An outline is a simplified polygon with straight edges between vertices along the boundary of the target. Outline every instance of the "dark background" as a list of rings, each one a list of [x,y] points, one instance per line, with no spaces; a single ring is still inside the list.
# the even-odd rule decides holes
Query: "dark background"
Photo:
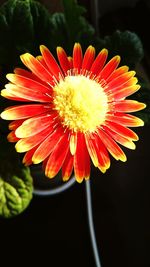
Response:
[[[135,130],[139,135],[140,139],[137,143],[137,148],[134,152],[124,149],[129,160],[125,163],[118,162],[112,159],[111,167],[104,176],[97,169],[92,170],[91,179],[94,220],[98,246],[101,257],[102,267],[150,267],[150,179],[149,175],[150,157],[149,153],[150,147],[150,126],[145,126]],[[51,197],[42,198],[34,196],[29,207],[20,215],[14,218],[8,220],[4,219],[0,219],[0,262],[4,262],[4,266],[29,266],[34,265],[56,267],[61,266],[70,267],[79,266],[94,267],[95,265],[91,246],[87,220],[85,189],[85,183],[80,184],[76,184],[67,191],[59,195]],[[118,6],[113,11],[109,10],[98,21],[104,35],[118,28],[123,29],[135,30],[140,36],[143,42],[145,53],[145,57],[142,63],[147,76],[150,77],[149,68],[149,37],[150,11],[148,8],[148,1],[138,1],[137,5],[132,7],[124,7],[118,10]],[[92,21],[91,11],[89,2],[84,1],[88,9],[87,18]]]

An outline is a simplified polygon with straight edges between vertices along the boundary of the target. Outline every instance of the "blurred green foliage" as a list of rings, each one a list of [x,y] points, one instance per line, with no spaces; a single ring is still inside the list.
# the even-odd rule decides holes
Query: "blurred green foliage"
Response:
[[[131,32],[127,30],[122,32],[118,30],[117,29],[112,35],[104,37],[104,39],[100,39],[99,37],[98,43],[101,48],[105,47],[106,48],[108,49],[110,58],[111,58],[117,54],[121,56],[121,65],[126,65],[133,69],[135,68],[137,64],[141,61],[144,55],[143,46],[141,41],[137,34],[133,32]]]
[[[29,204],[32,198],[33,187],[33,183],[29,168],[28,167],[24,167],[22,163],[21,164],[20,159],[14,148],[14,145],[8,142],[4,136],[1,136],[0,145],[0,216],[4,217],[5,218],[10,218],[19,214],[25,210]]]
[[[64,12],[51,14],[43,5],[36,1],[30,0],[8,0],[0,9],[0,33],[2,37],[0,44],[0,65],[8,69],[13,69],[16,65],[21,64],[19,56],[25,52],[29,52],[35,55],[39,55],[39,45],[44,44],[54,53],[55,53],[56,46],[63,46],[68,53],[71,53],[74,42],[80,42],[84,51],[88,45],[92,44],[97,47],[97,52],[104,47],[108,48],[111,56],[115,54],[120,54],[122,58],[122,62],[130,66],[135,66],[135,64],[141,60],[144,54],[142,44],[137,34],[127,31],[123,32],[117,31],[110,36],[107,36],[102,39],[95,34],[95,30],[89,22],[85,19],[84,15],[86,11],[83,7],[79,6],[75,0],[63,0]]]

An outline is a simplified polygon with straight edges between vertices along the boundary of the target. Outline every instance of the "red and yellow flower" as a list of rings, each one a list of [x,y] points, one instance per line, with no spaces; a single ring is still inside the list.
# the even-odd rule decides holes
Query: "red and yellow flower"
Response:
[[[62,180],[67,181],[70,177],[74,168],[76,181],[80,182],[90,177],[90,161],[104,173],[110,166],[110,154],[117,160],[126,161],[126,156],[118,143],[121,145],[131,149],[135,149],[134,141],[138,141],[138,136],[129,127],[143,126],[143,121],[135,116],[127,114],[145,108],[145,104],[133,100],[125,99],[141,88],[137,83],[134,71],[129,71],[127,66],[118,67],[120,60],[120,56],[114,56],[106,65],[108,50],[102,49],[95,59],[95,50],[93,46],[89,46],[83,55],[80,43],[75,43],[73,50],[73,56],[69,58],[63,48],[57,47],[58,63],[49,50],[44,45],[40,46],[41,55],[36,58],[28,53],[21,55],[21,61],[29,70],[18,68],[14,69],[14,74],[8,74],[6,78],[10,81],[1,92],[2,96],[12,100],[26,102],[22,105],[11,106],[2,112],[1,117],[7,120],[14,120],[8,125],[11,131],[8,136],[9,142],[16,142],[16,150],[19,152],[26,152],[23,159],[24,165],[37,164],[43,162],[46,177],[53,178],[62,168]]]

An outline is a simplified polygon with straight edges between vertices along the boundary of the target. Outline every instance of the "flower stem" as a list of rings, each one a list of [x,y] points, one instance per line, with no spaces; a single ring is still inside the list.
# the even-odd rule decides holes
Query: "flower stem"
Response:
[[[87,205],[88,221],[89,229],[91,240],[93,252],[95,260],[96,266],[97,267],[101,267],[100,259],[98,251],[98,247],[97,246],[95,233],[94,229],[93,216],[92,208],[91,191],[90,180],[87,180],[86,183],[86,195]]]
[[[33,193],[35,194],[33,195],[42,196],[50,196],[58,194],[63,192],[70,188],[73,184],[75,184],[76,181],[74,177],[72,178],[66,183],[60,186],[53,189],[46,189],[48,190],[40,189],[34,189]]]

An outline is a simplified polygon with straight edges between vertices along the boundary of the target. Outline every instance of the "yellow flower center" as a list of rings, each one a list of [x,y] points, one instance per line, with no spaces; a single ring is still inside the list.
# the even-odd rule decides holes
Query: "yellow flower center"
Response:
[[[108,103],[107,96],[104,91],[100,84],[94,80],[93,80],[88,77],[81,75],[75,76],[66,76],[64,80],[60,80],[60,82],[53,88],[54,92],[54,100],[55,110],[57,110],[60,117],[62,121],[62,124],[75,132],[79,131],[84,133],[89,132],[94,132],[98,126],[104,122],[108,107]]]

